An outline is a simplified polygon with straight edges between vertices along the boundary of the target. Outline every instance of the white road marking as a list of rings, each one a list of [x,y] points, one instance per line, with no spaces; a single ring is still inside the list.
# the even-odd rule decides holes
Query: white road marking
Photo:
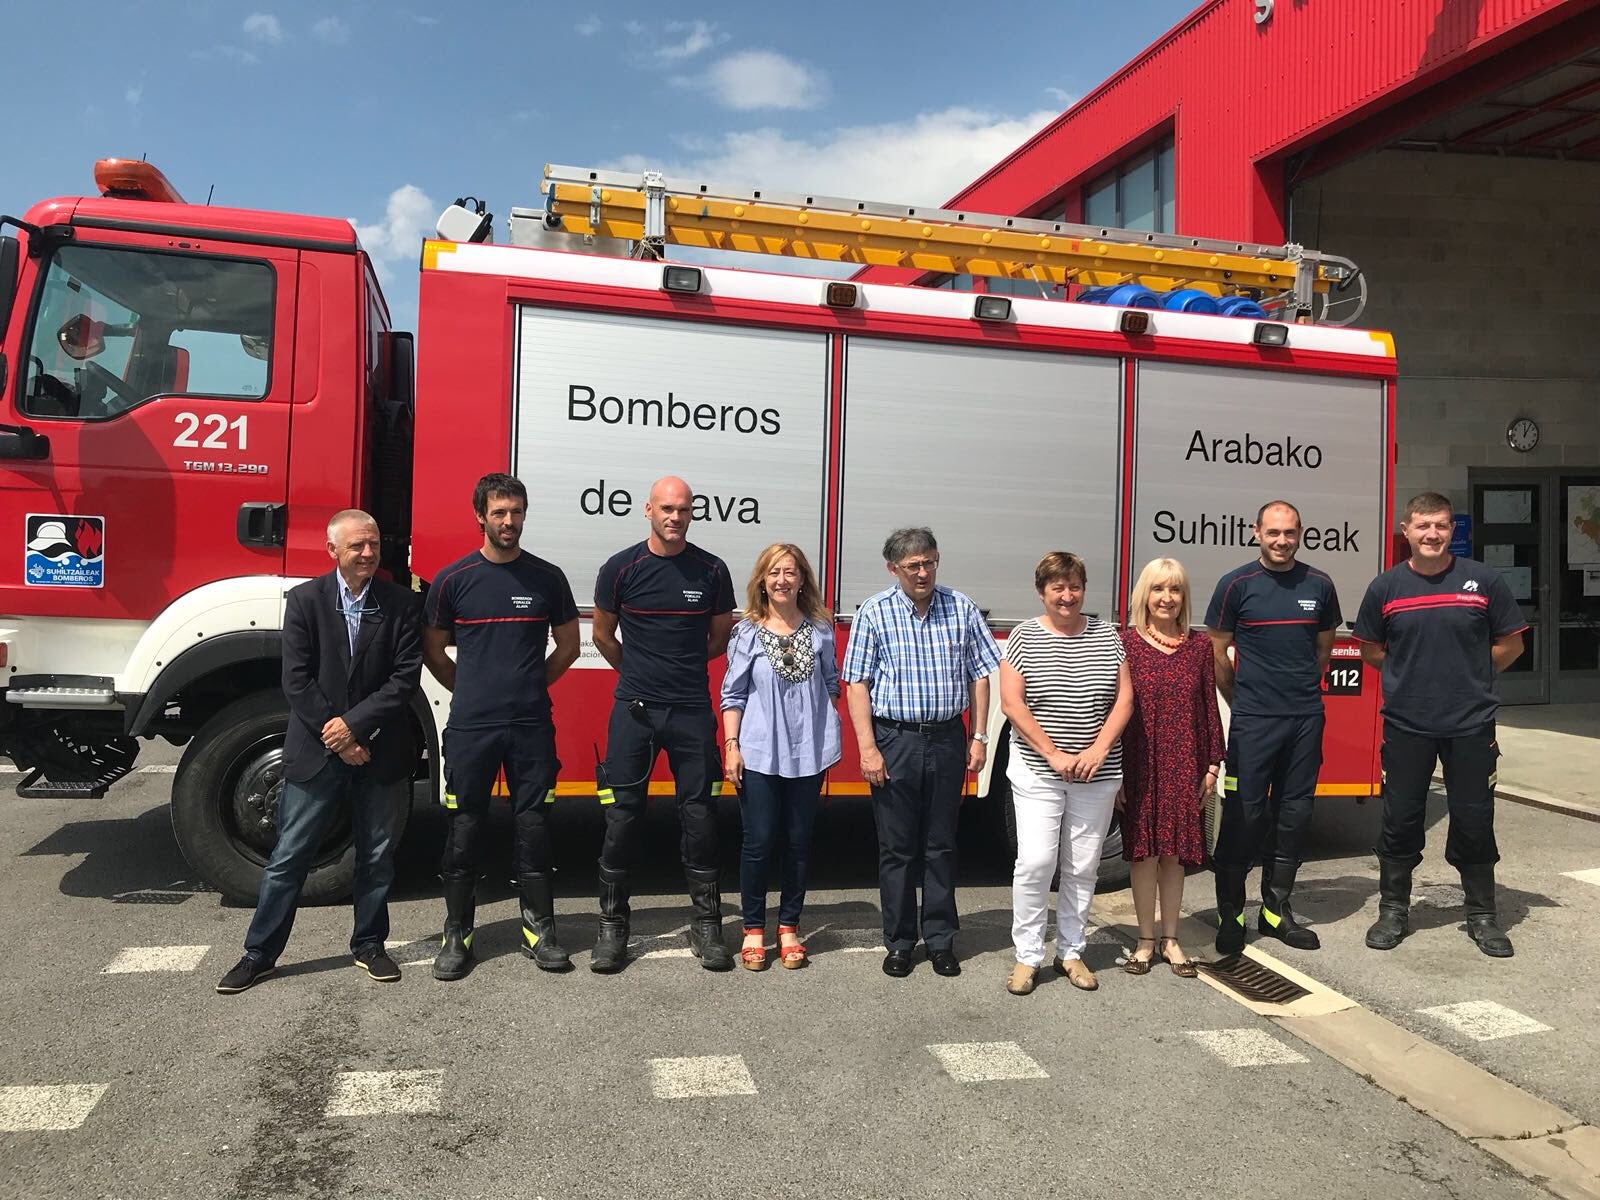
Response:
[[[648,951],[637,956],[641,959],[693,958],[694,954],[692,948],[685,946]]]
[[[649,1059],[652,1091],[657,1099],[677,1099],[758,1094],[755,1083],[741,1055]]]
[[[207,945],[183,945],[177,946],[126,947],[100,973],[111,974],[154,972],[193,972],[211,947]]]
[[[1483,1000],[1419,1009],[1419,1013],[1436,1019],[1468,1037],[1480,1042],[1521,1035],[1551,1031],[1551,1027],[1496,1002]]]
[[[439,1111],[444,1072],[440,1070],[403,1070],[341,1072],[336,1078],[334,1090],[324,1111],[327,1117],[346,1117],[393,1114],[433,1114]]]
[[[1595,885],[1600,885],[1600,868],[1589,869],[1562,873],[1567,877],[1583,882]]]
[[[1249,1067],[1269,1065],[1283,1065],[1309,1062],[1308,1058],[1275,1039],[1264,1031],[1252,1028],[1187,1031],[1187,1035],[1231,1067]]]
[[[840,947],[838,952],[843,953],[861,954],[886,953],[881,946],[847,946]]]
[[[1049,1078],[1048,1073],[1015,1042],[1003,1041],[928,1045],[926,1049],[937,1059],[944,1070],[957,1082],[972,1083],[1008,1080]]]
[[[0,1087],[0,1132],[69,1131],[80,1127],[106,1091],[108,1084],[70,1084],[66,1085]]]

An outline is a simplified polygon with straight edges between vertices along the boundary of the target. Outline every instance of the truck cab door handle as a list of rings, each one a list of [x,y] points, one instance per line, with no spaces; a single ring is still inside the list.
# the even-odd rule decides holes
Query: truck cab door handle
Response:
[[[282,547],[286,540],[286,504],[277,502],[247,502],[240,505],[237,516],[236,527],[237,539],[242,546]]]
[[[49,456],[49,438],[26,426],[0,424],[0,459],[42,460]]]

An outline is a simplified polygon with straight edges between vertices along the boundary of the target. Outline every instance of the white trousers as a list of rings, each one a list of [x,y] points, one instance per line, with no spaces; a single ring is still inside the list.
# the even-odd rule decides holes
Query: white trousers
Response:
[[[1006,769],[1015,808],[1018,848],[1013,881],[1013,938],[1018,963],[1037,968],[1045,963],[1044,936],[1052,877],[1059,871],[1056,956],[1065,960],[1080,957],[1085,944],[1085,926],[1096,883],[1103,842],[1108,831],[1120,778],[1082,783],[1040,778],[1013,752]]]

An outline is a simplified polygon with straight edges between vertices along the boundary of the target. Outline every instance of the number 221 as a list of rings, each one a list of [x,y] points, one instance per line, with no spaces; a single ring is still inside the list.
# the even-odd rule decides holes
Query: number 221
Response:
[[[247,417],[242,415],[231,422],[222,414],[210,414],[203,417],[191,412],[180,412],[174,415],[174,422],[183,427],[171,443],[176,447],[247,450]],[[196,440],[196,435],[203,424],[209,431],[202,440]],[[237,431],[236,445],[230,445],[226,435],[231,431]]]

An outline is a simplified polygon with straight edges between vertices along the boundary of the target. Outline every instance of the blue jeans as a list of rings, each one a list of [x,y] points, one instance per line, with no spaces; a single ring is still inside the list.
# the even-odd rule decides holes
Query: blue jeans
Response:
[[[245,942],[246,953],[264,963],[273,965],[284,950],[293,926],[300,890],[332,823],[341,811],[349,811],[355,840],[354,929],[350,944],[353,955],[382,949],[389,930],[387,896],[393,878],[392,835],[398,797],[408,786],[408,781],[380,782],[364,767],[353,767],[334,757],[311,780],[301,783],[286,781],[278,809],[278,838],[263,874],[257,906]]]
[[[823,774],[792,779],[745,770],[741,792],[743,823],[741,874],[743,921],[745,928],[765,927],[768,875],[780,833],[783,840],[782,880],[778,924],[786,926],[798,926],[805,898],[809,854]]]

